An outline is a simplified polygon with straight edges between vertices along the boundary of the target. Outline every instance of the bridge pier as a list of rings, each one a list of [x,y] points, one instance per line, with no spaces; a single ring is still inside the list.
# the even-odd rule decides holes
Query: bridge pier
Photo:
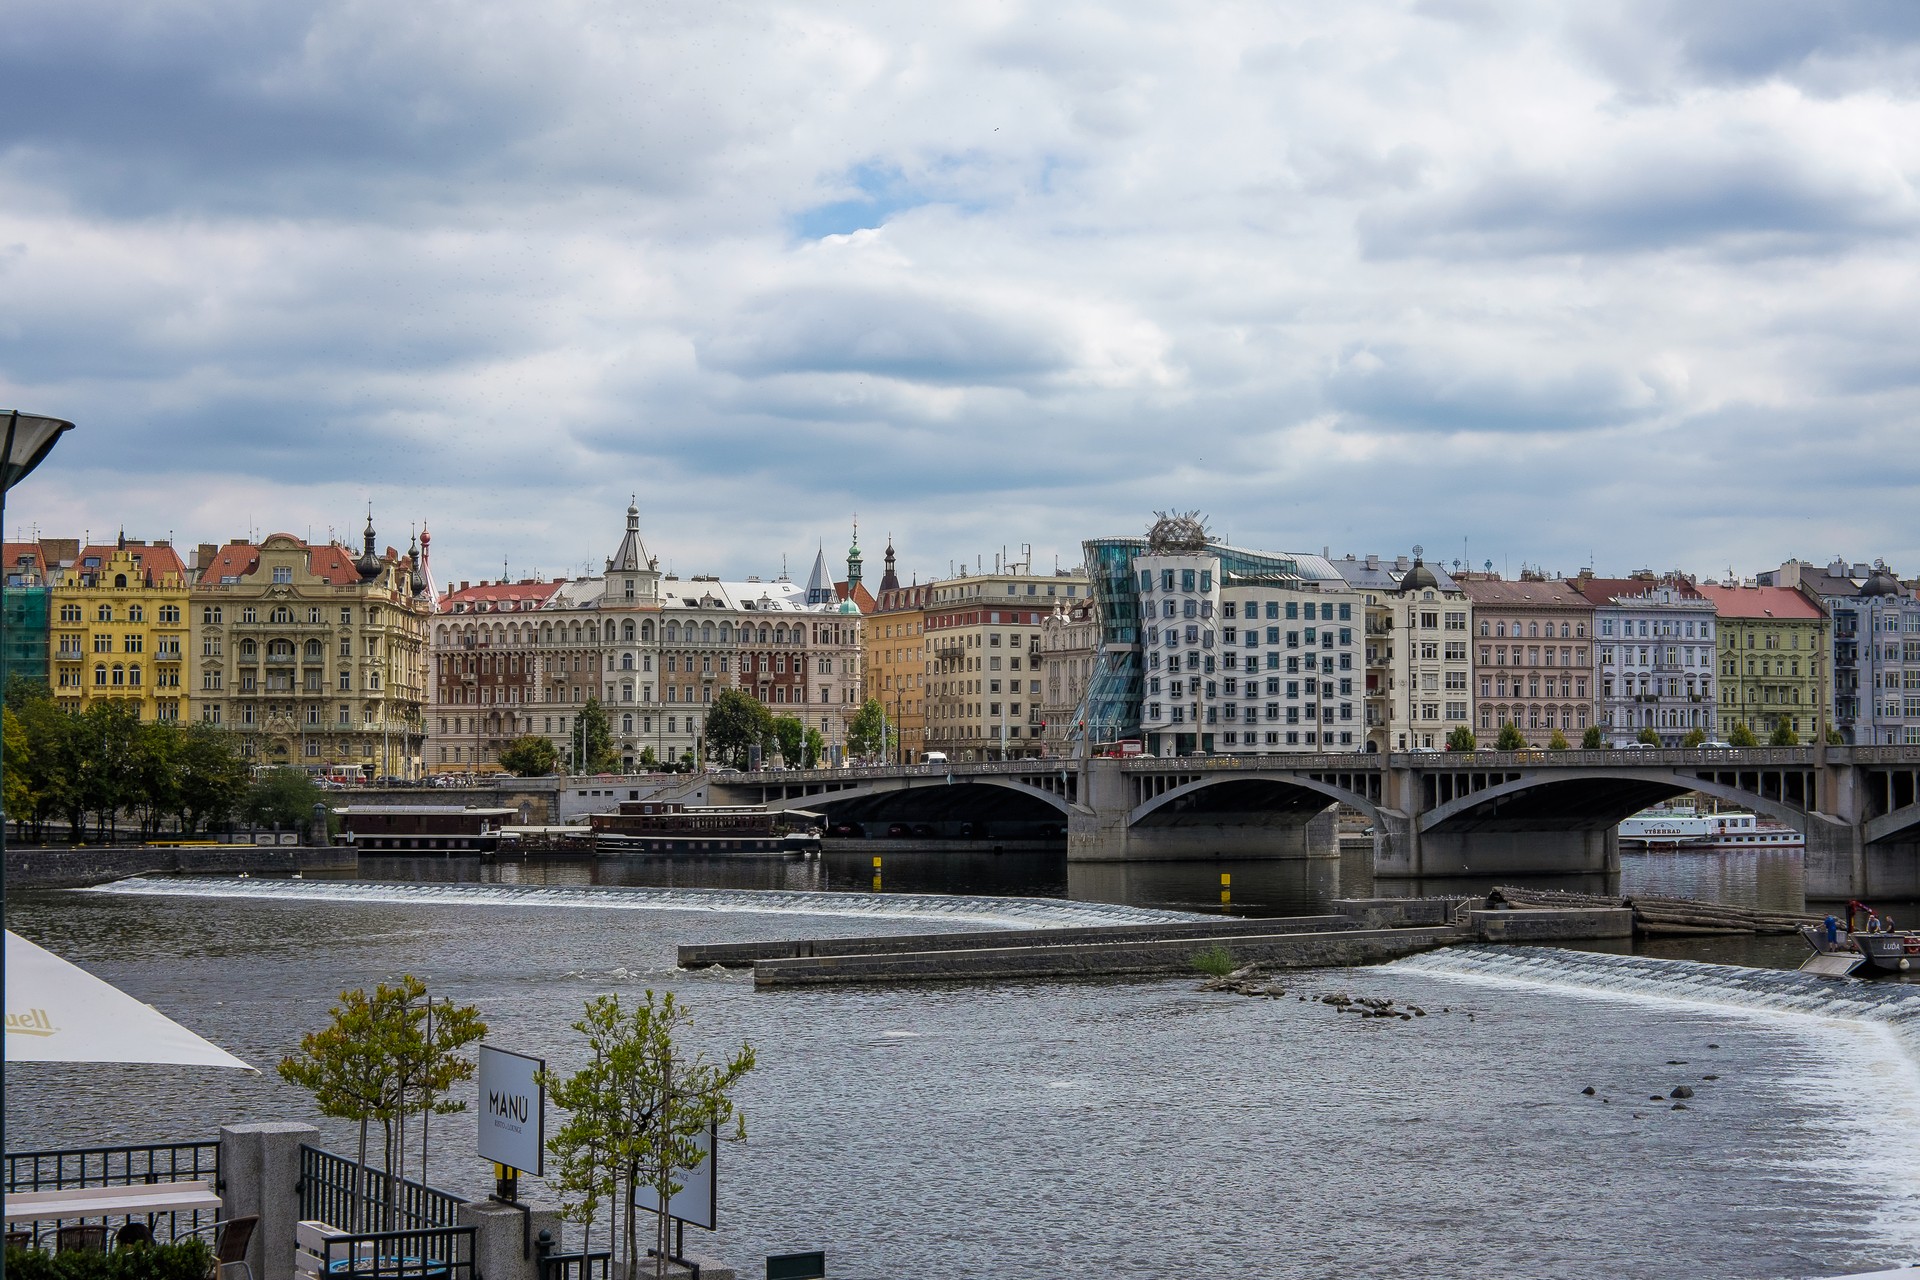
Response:
[[[1294,859],[1337,858],[1339,854],[1335,815],[1332,806],[1302,822],[1284,815],[1255,812],[1211,812],[1201,815],[1178,815],[1160,823],[1127,823],[1127,811],[1071,814],[1068,824],[1068,862],[1133,861],[1184,861],[1226,859]]]

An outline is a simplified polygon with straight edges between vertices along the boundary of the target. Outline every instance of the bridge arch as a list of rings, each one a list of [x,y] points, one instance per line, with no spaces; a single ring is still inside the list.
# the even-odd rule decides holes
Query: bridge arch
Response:
[[[1299,792],[1318,795],[1323,802],[1311,809],[1314,815],[1337,802],[1346,804],[1377,820],[1375,803],[1362,794],[1300,774],[1275,771],[1258,773],[1238,772],[1201,777],[1172,788],[1135,806],[1128,814],[1127,825],[1131,827],[1168,806],[1184,799],[1212,792],[1207,798],[1226,802],[1236,811],[1246,812],[1278,808],[1301,809]],[[1275,805],[1273,801],[1286,799],[1289,791],[1296,803]]]
[[[1479,810],[1492,806],[1501,811],[1479,816],[1522,821],[1536,816],[1560,829],[1606,829],[1659,801],[1694,792],[1730,801],[1779,820],[1803,833],[1808,829],[1806,810],[1723,783],[1665,770],[1610,770],[1592,773],[1556,770],[1522,777],[1462,796],[1423,813],[1418,824],[1421,832],[1468,828]],[[1527,803],[1501,806],[1501,801],[1519,798]]]
[[[988,776],[947,779],[905,778],[881,779],[794,796],[765,795],[760,802],[772,809],[818,809],[823,806],[882,796],[916,792],[940,793],[969,791],[976,787],[988,787],[1026,796],[1047,804],[1063,816],[1071,812],[1071,806],[1064,797],[1012,778]],[[755,790],[771,791],[772,786]]]
[[[1906,836],[1920,836],[1920,802],[1915,802],[1872,819],[1865,824],[1864,839],[1867,844],[1896,839]]]

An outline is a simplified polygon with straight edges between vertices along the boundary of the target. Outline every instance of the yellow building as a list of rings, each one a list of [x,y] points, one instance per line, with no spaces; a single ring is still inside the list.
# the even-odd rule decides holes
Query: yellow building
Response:
[[[866,617],[864,634],[866,683],[865,696],[879,701],[897,736],[897,762],[917,763],[926,749],[926,691],[925,608],[931,588],[921,585],[899,586],[890,571],[875,599],[875,609]]]
[[[132,541],[121,537],[117,544],[84,548],[70,566],[52,571],[49,610],[52,646],[50,680],[59,705],[76,712],[101,700],[123,701],[134,709],[142,721],[179,721],[188,686],[185,620],[189,590],[185,566],[169,543]]]
[[[1818,599],[1795,588],[1768,586],[1732,586],[1701,582],[1694,589],[1713,603],[1717,613],[1719,677],[1717,704],[1720,737],[1727,737],[1743,725],[1764,745],[1783,722],[1803,742],[1817,741],[1831,726],[1830,619]]]
[[[428,624],[434,608],[417,552],[377,554],[370,520],[361,556],[338,544],[310,545],[291,535],[277,532],[256,545],[241,541],[202,548],[190,602],[195,639],[192,702],[196,719],[236,733],[243,756],[256,765],[295,766],[318,772],[418,777],[423,740]]]

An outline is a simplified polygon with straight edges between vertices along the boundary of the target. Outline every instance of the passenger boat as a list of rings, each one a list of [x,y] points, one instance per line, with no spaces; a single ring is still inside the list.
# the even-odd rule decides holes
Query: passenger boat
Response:
[[[1835,936],[1830,943],[1825,925],[1805,925],[1799,932],[1815,954],[1801,966],[1801,971],[1836,977],[1846,976],[1863,967],[1894,973],[1920,973],[1920,930],[1854,929],[1861,915],[1873,916],[1871,910],[1860,902],[1849,902],[1846,928],[1835,930]]]
[[[590,815],[595,851],[601,854],[702,853],[771,856],[808,856],[820,853],[823,817],[804,810],[768,810],[755,806],[694,806],[658,801],[629,801],[621,803],[617,812]]]
[[[341,806],[332,811],[341,818],[342,840],[364,853],[429,853],[492,856],[498,849],[504,822],[519,815],[516,809],[441,805],[370,804]]]
[[[1764,848],[1804,848],[1804,834],[1782,824],[1758,819],[1754,814],[1742,811],[1701,814],[1688,807],[1647,809],[1621,822],[1618,834],[1624,847],[1694,851]]]

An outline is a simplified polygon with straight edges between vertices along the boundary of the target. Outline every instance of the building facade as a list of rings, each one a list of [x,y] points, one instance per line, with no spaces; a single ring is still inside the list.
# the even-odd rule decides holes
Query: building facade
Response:
[[[1071,574],[1038,575],[1015,563],[1005,571],[967,575],[931,583],[925,608],[926,750],[946,753],[953,762],[1035,757],[1042,751],[1042,673],[1041,626],[1057,602],[1080,602],[1089,590],[1086,578]]]
[[[915,583],[903,586],[898,581],[894,549],[890,542],[886,550],[886,567],[872,612],[864,618],[866,695],[879,701],[895,734],[897,763],[909,763],[919,760],[926,750],[926,691],[928,676],[926,637],[926,615],[931,586]]]
[[[1571,583],[1593,607],[1598,689],[1597,720],[1608,748],[1622,748],[1650,729],[1665,747],[1679,747],[1696,730],[1710,740],[1717,738],[1715,606],[1678,575],[1661,580],[1648,573],[1624,579],[1576,578]]]
[[[1059,604],[1041,623],[1042,677],[1042,753],[1048,755],[1068,755],[1070,740],[1077,726],[1076,716],[1087,691],[1096,659],[1099,631],[1091,598],[1072,605]]]
[[[1784,722],[1803,742],[1825,733],[1830,721],[1830,622],[1819,600],[1797,588],[1701,583],[1695,588],[1715,605],[1718,648],[1718,712],[1722,740],[1743,725],[1764,743]]]
[[[204,549],[189,595],[192,715],[237,735],[242,755],[255,765],[302,767],[313,772],[356,772],[365,776],[417,777],[426,728],[428,640],[433,604],[415,553],[375,552],[375,531],[369,519],[360,557],[338,544],[311,545],[287,533],[272,534],[256,545],[241,541]]]
[[[426,768],[431,772],[489,772],[499,770],[499,753],[517,738],[536,732],[535,717],[544,713],[543,658],[538,613],[563,583],[525,579],[515,582],[464,582],[440,597],[431,646],[431,702],[427,714]]]
[[[180,721],[190,688],[187,655],[189,589],[187,569],[170,543],[130,541],[122,537],[117,544],[85,547],[70,566],[54,569],[46,598],[52,691],[62,708],[77,712],[97,701],[110,700],[125,704],[143,721]]]
[[[1791,560],[1776,572],[1758,575],[1761,584],[1794,587],[1819,597],[1832,620],[1832,725],[1844,743],[1863,745],[1920,744],[1920,597],[1882,562],[1870,565],[1835,561],[1822,568]]]
[[[1348,555],[1330,562],[1348,586],[1359,593],[1365,607],[1364,699],[1368,751],[1439,749],[1453,729],[1471,723],[1471,706],[1461,706],[1460,689],[1470,687],[1471,663],[1463,647],[1471,622],[1471,603],[1443,567],[1426,565],[1417,552],[1413,559],[1401,554],[1391,562],[1371,553],[1363,558]]]
[[[1530,747],[1547,746],[1556,730],[1576,745],[1597,716],[1591,631],[1595,607],[1566,580],[1528,577],[1511,582],[1489,577],[1463,575],[1462,590],[1472,603],[1476,734],[1487,745],[1505,724],[1517,725]]]

